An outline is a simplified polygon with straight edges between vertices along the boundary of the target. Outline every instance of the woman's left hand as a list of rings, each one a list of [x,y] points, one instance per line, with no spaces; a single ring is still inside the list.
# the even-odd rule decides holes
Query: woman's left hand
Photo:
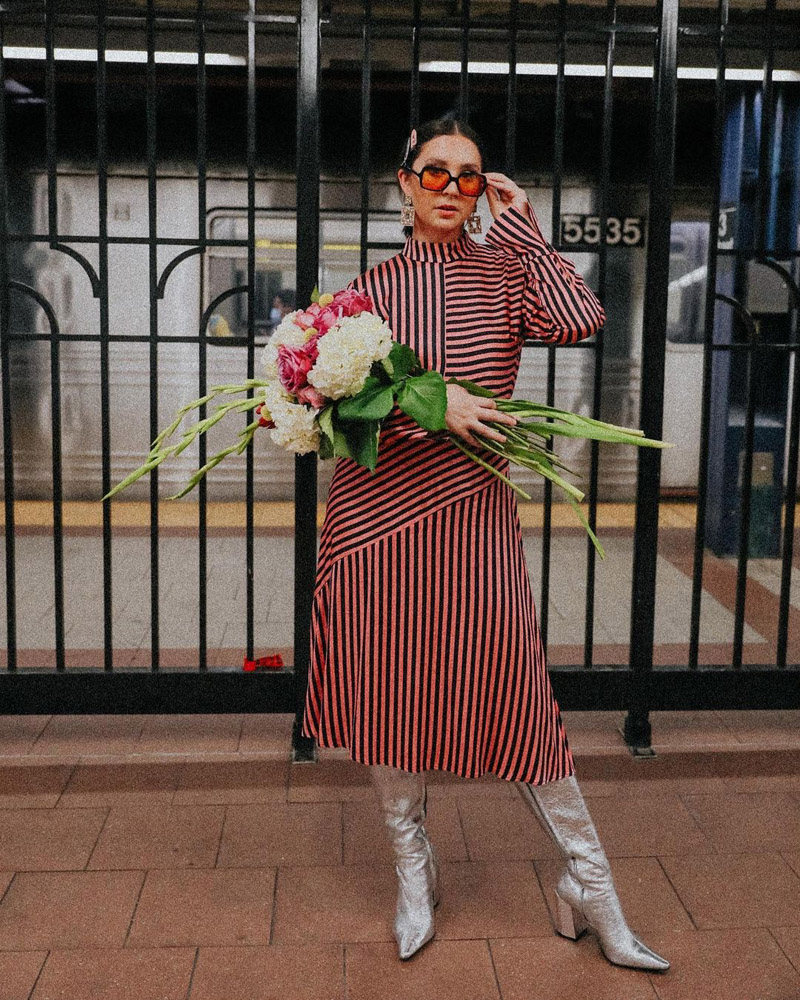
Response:
[[[485,172],[488,184],[485,192],[490,209],[495,219],[509,208],[515,208],[520,211],[524,211],[528,200],[526,193],[512,180],[504,174],[497,172]]]

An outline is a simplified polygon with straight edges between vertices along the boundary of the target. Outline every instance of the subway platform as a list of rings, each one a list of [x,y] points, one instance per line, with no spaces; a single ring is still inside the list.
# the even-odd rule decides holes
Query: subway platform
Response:
[[[619,894],[631,927],[673,964],[664,974],[613,967],[602,955],[591,932],[574,941],[558,937],[552,925],[553,889],[560,865],[555,849],[513,786],[491,775],[470,781],[442,772],[429,772],[429,830],[442,863],[436,938],[405,963],[397,957],[392,931],[397,876],[366,770],[342,749],[321,750],[318,762],[293,763],[290,758],[291,715],[0,717],[0,996],[5,1000],[541,1000],[798,1000],[800,996],[800,712],[790,711],[652,712],[654,758],[634,758],[621,741],[622,712],[564,712],[581,786],[611,863]]]

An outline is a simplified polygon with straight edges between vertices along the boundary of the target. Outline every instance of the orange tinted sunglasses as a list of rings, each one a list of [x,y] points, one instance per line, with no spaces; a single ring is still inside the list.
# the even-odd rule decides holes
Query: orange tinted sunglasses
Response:
[[[426,190],[435,191],[444,191],[451,181],[455,181],[460,194],[470,197],[479,197],[487,187],[487,179],[483,174],[473,171],[464,171],[456,177],[445,168],[432,166],[424,166],[420,172],[408,167],[404,168],[419,177],[421,187]]]

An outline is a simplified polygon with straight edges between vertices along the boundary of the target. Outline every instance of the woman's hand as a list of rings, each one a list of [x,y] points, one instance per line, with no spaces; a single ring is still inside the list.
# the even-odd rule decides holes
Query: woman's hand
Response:
[[[524,211],[528,200],[527,195],[518,185],[504,174],[497,172],[485,172],[488,183],[485,193],[492,215],[496,220],[507,208],[515,208],[520,211]]]
[[[462,386],[452,383],[447,385],[447,406],[445,417],[447,429],[463,438],[466,442],[476,447],[483,447],[484,443],[474,438],[470,432],[475,431],[490,439],[503,443],[506,439],[505,435],[481,422],[490,420],[514,426],[518,419],[511,414],[498,410],[496,401],[492,398],[474,395]]]

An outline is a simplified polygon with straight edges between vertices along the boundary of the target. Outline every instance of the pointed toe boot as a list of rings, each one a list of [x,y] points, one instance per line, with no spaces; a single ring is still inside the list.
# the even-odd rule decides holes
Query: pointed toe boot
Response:
[[[566,867],[556,887],[556,930],[565,937],[578,938],[588,927],[595,933],[605,957],[614,964],[651,971],[665,971],[671,964],[643,943],[628,927],[615,888],[609,864],[575,776],[571,776],[539,785],[516,781],[519,791],[566,860]]]
[[[424,773],[413,773],[384,765],[367,765],[383,811],[385,826],[395,854],[395,868],[398,878],[398,890],[394,929],[400,959],[408,959],[433,938],[435,932],[434,907],[439,901],[438,884],[438,858],[423,826],[426,818],[427,790]]]

